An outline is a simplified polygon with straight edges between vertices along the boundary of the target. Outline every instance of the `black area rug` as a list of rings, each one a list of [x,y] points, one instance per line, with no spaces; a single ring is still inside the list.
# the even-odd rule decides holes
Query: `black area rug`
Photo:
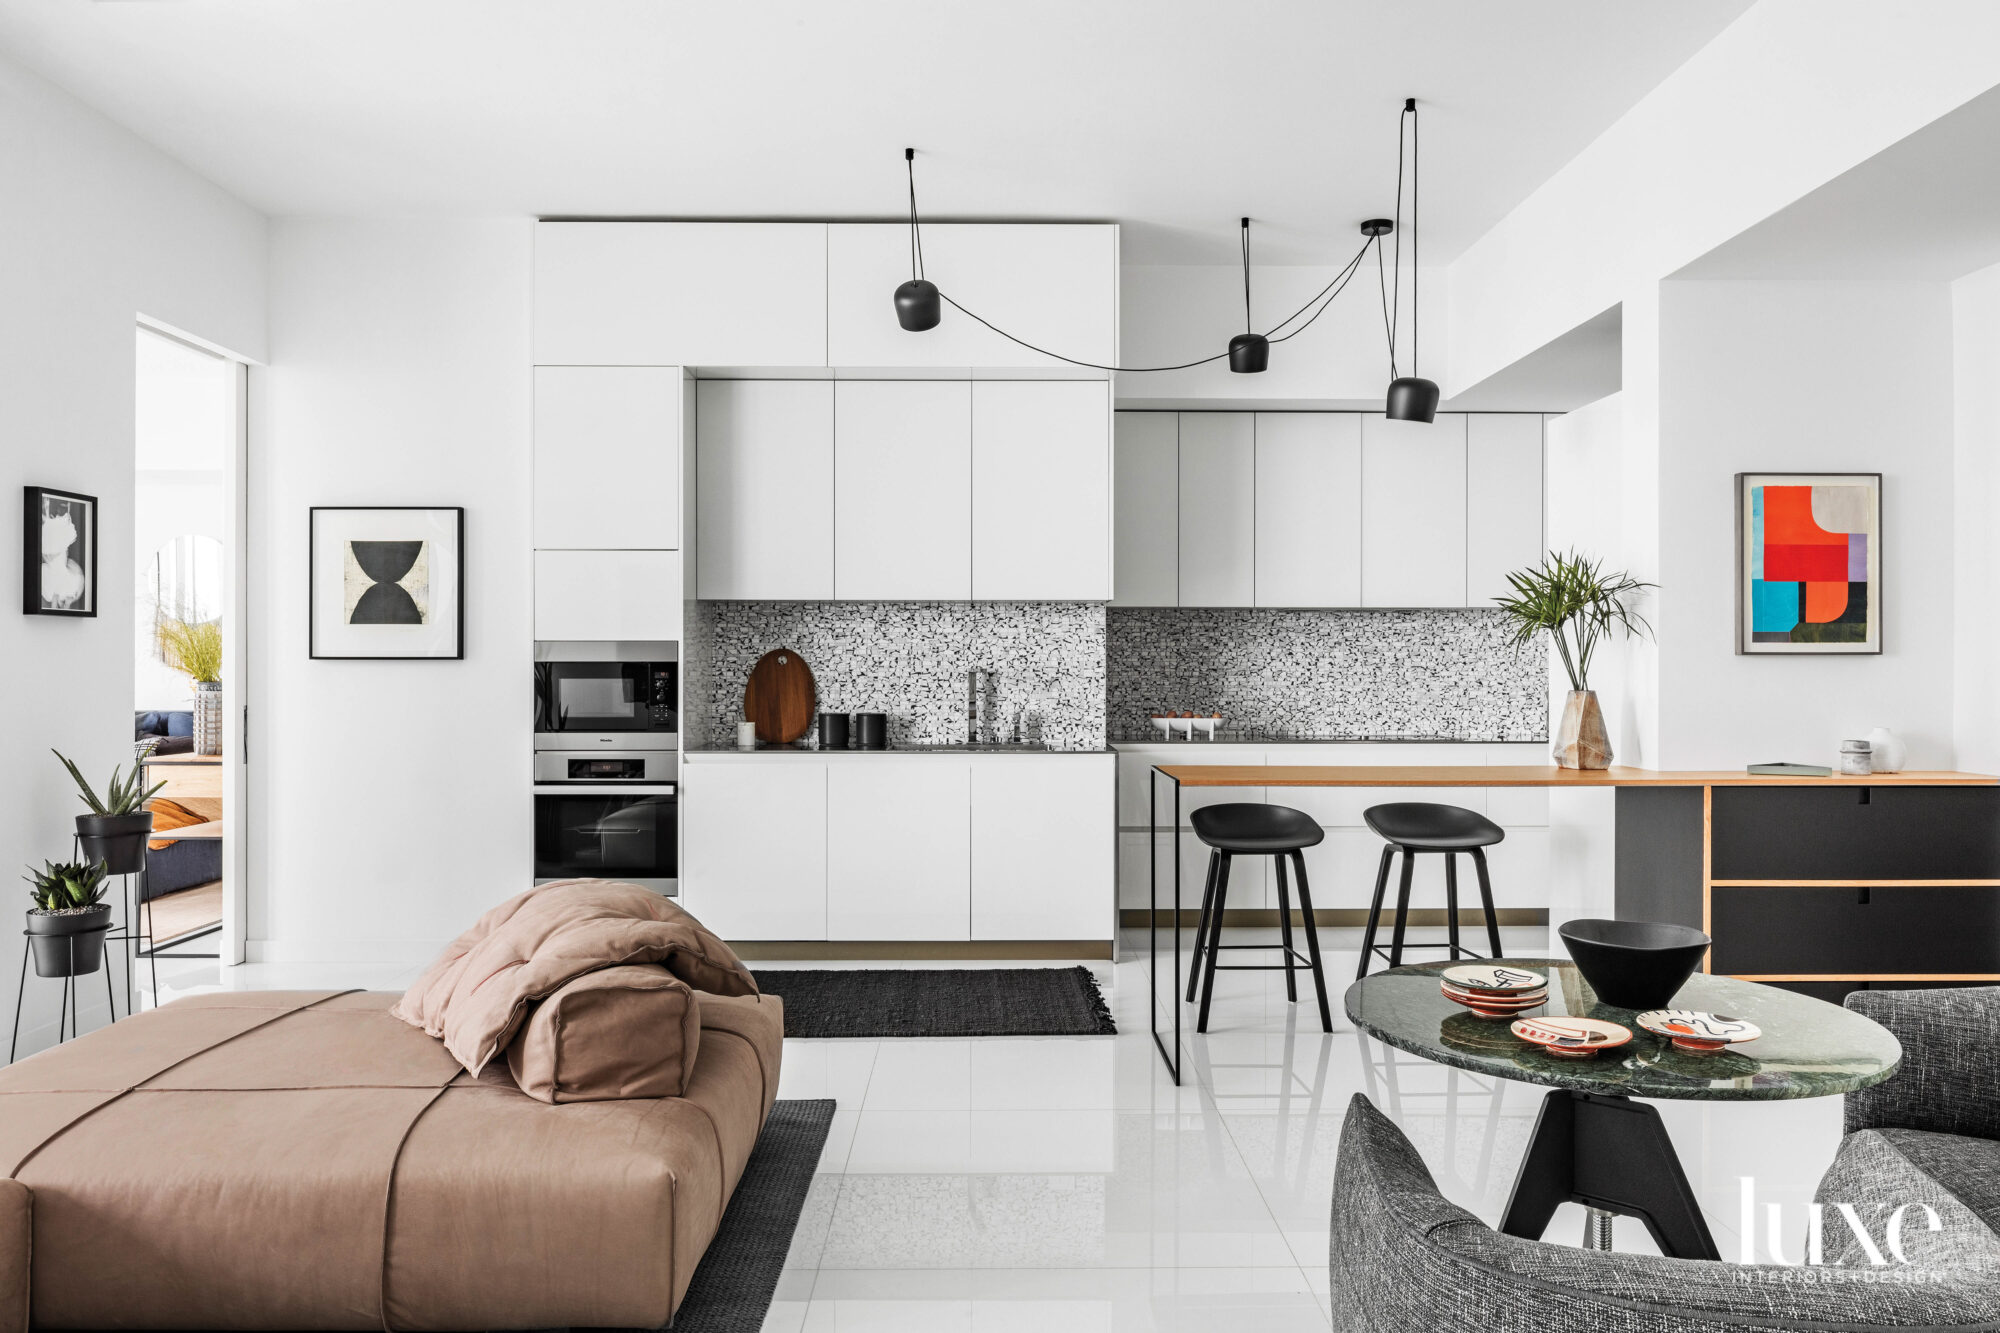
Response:
[[[769,1309],[828,1133],[836,1102],[830,1100],[781,1100],[775,1103],[712,1241],[697,1268],[672,1326],[673,1333],[758,1333]]]
[[[1088,967],[1060,969],[829,969],[767,970],[756,975],[761,990],[784,998],[786,1037],[924,1037],[1112,1035],[1116,1031],[1110,1011]]]

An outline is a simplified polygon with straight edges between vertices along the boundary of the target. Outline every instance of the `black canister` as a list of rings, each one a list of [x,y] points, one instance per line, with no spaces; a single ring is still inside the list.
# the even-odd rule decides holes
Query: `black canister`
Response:
[[[818,716],[818,745],[820,750],[845,750],[849,748],[849,718],[846,713],[822,712]]]
[[[885,750],[887,746],[887,714],[876,712],[862,712],[854,715],[857,732],[857,748],[864,750]]]

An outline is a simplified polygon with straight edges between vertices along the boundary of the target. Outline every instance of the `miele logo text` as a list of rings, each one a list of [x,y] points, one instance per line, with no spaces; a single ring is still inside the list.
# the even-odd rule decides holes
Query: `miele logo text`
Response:
[[[1875,1268],[1912,1263],[1905,1251],[1905,1238],[1912,1228],[1935,1233],[1943,1229],[1942,1219],[1932,1207],[1923,1203],[1896,1205],[1813,1202],[1795,1209],[1802,1217],[1804,1251],[1802,1259],[1788,1258],[1785,1252],[1785,1206],[1768,1202],[1763,1205],[1766,1223],[1761,1232],[1767,1241],[1760,1256],[1758,1214],[1754,1178],[1742,1177],[1740,1181],[1742,1264],[1825,1265],[1828,1249],[1845,1250],[1847,1235],[1851,1235],[1859,1254],[1854,1262]],[[1834,1245],[1828,1245],[1830,1226]],[[1833,1267],[1847,1261],[1835,1258]]]

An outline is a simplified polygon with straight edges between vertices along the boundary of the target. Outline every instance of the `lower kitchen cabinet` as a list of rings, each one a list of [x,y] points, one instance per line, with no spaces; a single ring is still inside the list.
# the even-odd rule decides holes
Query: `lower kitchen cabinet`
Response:
[[[970,938],[970,764],[942,756],[870,757],[826,764],[826,938],[837,940],[960,941]]]
[[[687,773],[681,793],[684,834],[680,903],[725,940],[818,940],[827,938],[828,828],[827,765],[745,755],[727,762],[700,764]]]
[[[1109,756],[1006,756],[976,763],[971,770],[971,933],[974,940],[1101,940],[1113,932],[1113,904],[1108,890],[1115,877],[1115,760]]]

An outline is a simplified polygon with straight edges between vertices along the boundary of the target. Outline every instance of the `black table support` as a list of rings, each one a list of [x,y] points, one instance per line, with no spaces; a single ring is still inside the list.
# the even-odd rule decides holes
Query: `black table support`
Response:
[[[1167,776],[1157,766],[1149,770],[1149,818],[1149,1021],[1152,1038],[1176,1086],[1182,1083],[1182,1006],[1179,1000],[1181,967],[1181,859],[1179,853],[1181,784],[1177,778],[1168,778],[1173,786],[1172,856],[1173,907],[1172,911],[1173,959],[1170,979],[1173,1017],[1173,1045],[1170,1053],[1159,1028],[1158,950],[1160,878],[1157,857],[1160,839],[1157,818],[1157,780]]]
[[[1547,1093],[1499,1229],[1505,1234],[1539,1240],[1559,1204],[1569,1203],[1642,1220],[1665,1256],[1714,1260],[1721,1258],[1656,1108],[1626,1097],[1560,1089]]]

